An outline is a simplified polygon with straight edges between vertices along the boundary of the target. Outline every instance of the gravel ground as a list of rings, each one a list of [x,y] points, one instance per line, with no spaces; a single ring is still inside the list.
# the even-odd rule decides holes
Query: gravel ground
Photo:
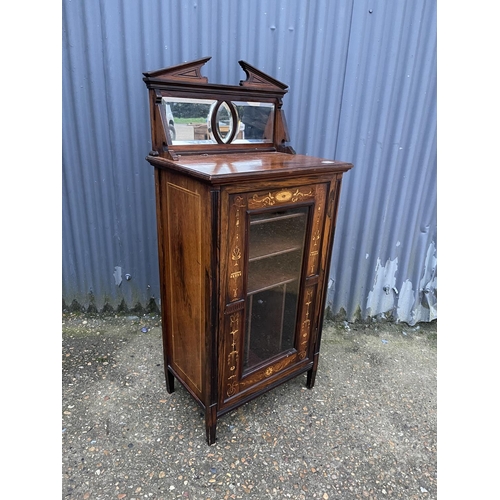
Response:
[[[217,443],[210,447],[206,444],[204,419],[199,407],[177,382],[174,394],[166,393],[163,366],[160,320],[157,316],[92,317],[67,313],[63,315],[62,410],[62,499],[304,499],[437,499],[436,415],[437,403],[437,322],[410,327],[406,324],[380,323],[361,324],[325,323],[319,366],[314,390],[307,390],[305,373],[219,419],[217,429]]]

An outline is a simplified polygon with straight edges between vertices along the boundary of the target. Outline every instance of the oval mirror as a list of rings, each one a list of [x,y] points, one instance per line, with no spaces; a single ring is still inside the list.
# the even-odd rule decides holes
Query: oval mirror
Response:
[[[228,143],[231,139],[234,125],[233,121],[233,117],[229,106],[226,102],[222,102],[217,111],[216,118],[216,126],[217,132],[220,138],[224,143]]]

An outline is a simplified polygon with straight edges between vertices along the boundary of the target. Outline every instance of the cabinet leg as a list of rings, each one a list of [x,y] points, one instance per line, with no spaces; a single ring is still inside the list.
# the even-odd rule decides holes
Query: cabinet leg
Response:
[[[310,390],[314,387],[315,381],[318,365],[319,358],[319,354],[317,353],[314,357],[313,364],[312,368],[307,372],[307,386]]]
[[[307,386],[310,390],[311,389],[314,387],[316,375],[316,369],[312,368],[307,373]]]
[[[174,377],[172,373],[166,368],[165,374],[166,378],[166,382],[167,392],[170,394],[174,392]]]
[[[217,404],[207,407],[205,413],[206,435],[208,445],[213,445],[216,441],[216,435],[217,413]]]

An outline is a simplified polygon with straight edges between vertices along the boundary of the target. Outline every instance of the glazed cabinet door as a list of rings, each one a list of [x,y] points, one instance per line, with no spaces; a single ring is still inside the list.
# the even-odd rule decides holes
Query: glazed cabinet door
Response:
[[[219,395],[219,408],[230,407],[300,371],[304,371],[312,364],[314,334],[318,317],[321,274],[324,265],[321,261],[329,183],[321,183],[277,190],[230,194],[227,198],[228,204],[226,262],[222,279],[225,294],[223,338]]]

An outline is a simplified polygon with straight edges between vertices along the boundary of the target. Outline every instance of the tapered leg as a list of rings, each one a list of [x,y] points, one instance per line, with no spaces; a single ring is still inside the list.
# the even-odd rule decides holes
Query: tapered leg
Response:
[[[208,445],[213,445],[216,441],[216,435],[217,413],[217,403],[206,408],[205,414],[206,432],[207,441]]]
[[[316,374],[317,369],[311,368],[307,373],[307,386],[310,390],[311,389],[314,387]]]
[[[170,394],[174,392],[174,377],[172,373],[167,368],[166,371],[166,382],[167,392]]]
[[[315,381],[318,365],[319,357],[319,353],[316,353],[314,356],[312,368],[307,372],[307,386],[310,390],[314,387]]]

